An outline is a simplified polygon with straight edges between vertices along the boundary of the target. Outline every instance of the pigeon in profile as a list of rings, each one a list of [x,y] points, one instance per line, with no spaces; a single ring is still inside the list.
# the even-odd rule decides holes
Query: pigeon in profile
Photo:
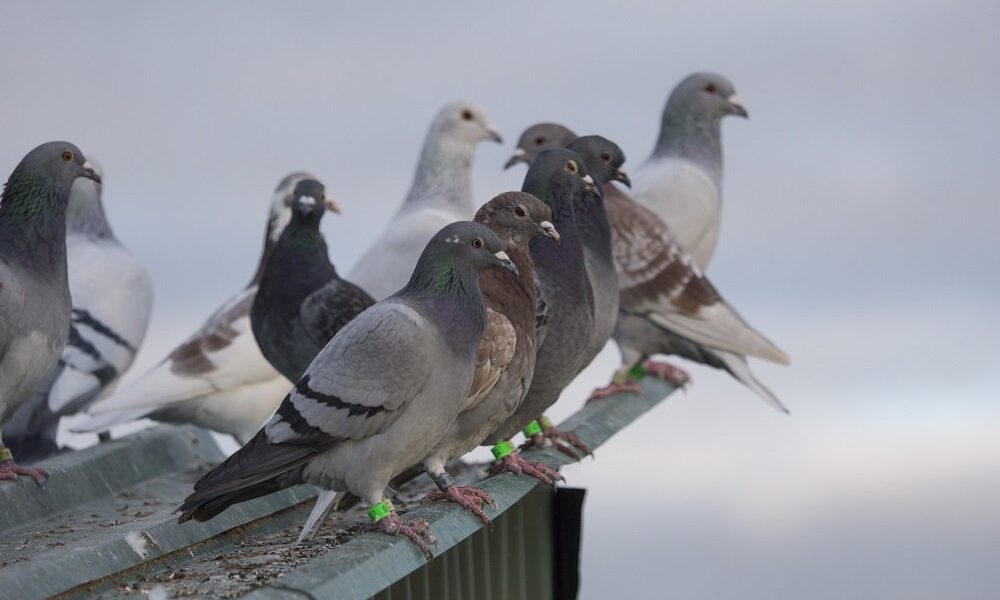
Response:
[[[253,335],[250,322],[250,312],[266,262],[291,217],[294,189],[301,179],[317,179],[309,173],[297,172],[288,176],[278,184],[270,206],[261,258],[256,272],[248,285],[216,311],[192,336],[171,352],[165,360],[132,384],[91,407],[92,418],[73,427],[73,431],[103,431],[114,425],[145,418],[172,423],[191,423],[233,436],[241,442],[249,441],[271,415],[291,385],[263,356]]]
[[[340,278],[329,259],[327,247],[320,229],[320,221],[331,202],[322,183],[314,179],[302,179],[293,192],[291,219],[265,262],[261,279],[250,314],[254,335],[264,356],[283,375],[291,381],[298,381],[317,354],[344,325],[374,303],[373,299],[359,287]]]
[[[377,299],[384,298],[405,284],[424,245],[440,228],[454,221],[471,219],[475,211],[471,179],[471,168],[474,152],[480,141],[491,140],[501,144],[501,138],[482,109],[469,103],[457,102],[446,106],[438,112],[431,125],[424,142],[410,189],[403,203],[387,227],[349,273],[348,278]]]
[[[66,214],[68,278],[73,304],[68,341],[49,384],[44,386],[22,406],[4,428],[4,443],[21,461],[36,462],[58,451],[56,436],[60,418],[83,410],[112,391],[133,361],[147,329],[153,298],[152,281],[144,265],[116,239],[106,217],[101,198],[103,184],[89,178],[78,178],[72,187]],[[103,181],[103,175],[94,159],[89,159],[94,170]]]
[[[58,363],[69,334],[71,309],[66,248],[66,210],[72,186],[78,178],[87,178],[99,182],[100,178],[77,147],[67,142],[50,142],[39,146],[27,154],[15,168],[7,181],[0,199],[0,431],[7,421],[51,376]],[[14,480],[20,475],[29,475],[41,484],[47,475],[44,470],[16,465],[11,451],[0,444],[0,480]]]
[[[649,208],[668,224],[680,246],[688,251],[700,269],[705,270],[716,248],[720,229],[722,173],[723,163],[720,129],[720,121],[725,116],[734,115],[746,118],[748,114],[730,81],[719,75],[708,73],[695,73],[682,80],[670,94],[662,114],[659,136],[649,159],[636,171],[634,179],[634,199]]]
[[[646,359],[655,354],[671,354],[726,371],[779,410],[788,412],[774,394],[755,377],[745,358],[749,355],[781,364],[788,364],[788,356],[744,321],[722,297],[679,244],[666,224],[653,212],[633,200],[611,181],[629,184],[628,177],[622,169],[624,154],[609,147],[602,150],[596,136],[586,136],[596,143],[593,152],[583,152],[587,167],[602,187],[605,206],[612,234],[612,246],[620,293],[620,310],[613,337],[622,352],[624,367],[615,374],[612,384],[594,392],[593,398],[601,398],[625,391],[638,392],[640,387],[633,381],[635,375],[651,374],[667,380],[680,387],[690,381],[687,373],[669,363]],[[562,143],[581,150],[574,133],[563,125],[542,122],[527,129],[521,138],[522,151],[514,153],[519,162],[531,163],[540,151]],[[644,295],[660,296],[657,301],[649,302]]]
[[[269,421],[249,443],[195,483],[195,491],[182,503],[180,521],[210,519],[230,506],[299,483],[310,483],[323,489],[299,539],[309,539],[317,531],[330,508],[335,491],[349,491],[370,504],[369,518],[385,533],[408,536],[429,558],[432,539],[427,522],[400,518],[384,495],[390,479],[420,457],[427,457],[467,403],[479,344],[486,325],[486,309],[479,283],[481,273],[499,267],[516,273],[517,269],[504,252],[500,239],[485,226],[466,221],[447,225],[428,242],[408,283],[399,292],[372,306],[341,329],[315,359]]]
[[[544,236],[531,243],[531,253],[539,286],[542,317],[542,326],[534,376],[527,395],[514,414],[496,429],[489,439],[506,440],[531,424],[525,435],[537,444],[549,441],[571,456],[577,456],[565,443],[588,451],[571,432],[560,432],[548,422],[539,427],[534,423],[558,398],[562,390],[585,367],[594,326],[594,298],[585,263],[583,240],[575,219],[575,207],[585,201],[584,195],[595,191],[594,181],[587,172],[581,156],[567,149],[554,149],[541,152],[529,167],[521,190],[535,196],[548,205],[552,212],[554,225],[562,236],[560,244]]]

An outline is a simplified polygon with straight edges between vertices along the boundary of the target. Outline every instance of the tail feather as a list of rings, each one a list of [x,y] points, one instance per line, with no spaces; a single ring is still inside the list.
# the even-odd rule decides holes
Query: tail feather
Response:
[[[297,541],[299,543],[313,539],[325,520],[329,513],[334,508],[339,496],[336,492],[329,490],[323,490],[318,496],[315,504],[303,528]]]
[[[761,398],[769,404],[786,414],[791,413],[774,394],[761,382],[756,377],[752,372],[745,357],[741,355],[720,351],[716,351],[717,356],[721,359],[727,369],[735,378],[755,392]]]

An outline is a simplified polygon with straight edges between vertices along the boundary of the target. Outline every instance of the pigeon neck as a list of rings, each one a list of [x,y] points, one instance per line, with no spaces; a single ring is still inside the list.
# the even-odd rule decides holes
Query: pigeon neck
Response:
[[[421,153],[410,190],[401,210],[406,210],[414,208],[443,207],[471,214],[474,210],[472,199],[471,169],[474,150],[474,145],[456,140],[440,135],[430,135],[426,141]]]
[[[292,222],[283,232],[268,257],[263,267],[259,284],[258,299],[269,298],[273,308],[297,313],[303,300],[310,294],[338,276],[334,267],[330,262],[326,243],[318,228],[312,224]]]
[[[612,260],[611,247],[611,232],[608,220],[603,196],[589,193],[584,193],[582,202],[575,207],[575,219],[582,242],[589,250],[608,260]]]
[[[100,195],[100,185],[88,180],[79,180],[74,187],[76,188],[71,192],[66,215],[66,224],[67,232],[73,234],[81,234],[91,237],[106,239],[113,239],[114,235],[107,220]]]
[[[528,189],[522,190],[535,195],[549,206],[552,212],[552,223],[560,234],[560,242],[556,242],[550,238],[543,236],[534,239],[530,246],[531,256],[538,271],[549,272],[566,281],[575,280],[579,274],[583,258],[583,247],[576,218],[573,199],[557,198],[549,188],[532,190]]]
[[[530,255],[527,243],[518,243],[508,240],[505,244],[505,251],[520,273],[516,276],[509,271],[491,270],[481,275],[480,283],[485,295],[487,306],[508,317],[516,329],[521,329],[523,325],[530,325],[529,329],[534,332],[534,315],[536,308],[538,291],[534,273],[534,263]]]
[[[65,279],[67,271],[66,246],[66,210],[69,191],[68,186],[51,183],[37,174],[23,172],[19,166],[12,174],[0,198],[0,254],[6,260],[23,264],[29,263],[35,273]]]
[[[425,251],[407,285],[395,295],[421,304],[427,308],[426,312],[434,323],[449,332],[448,338],[457,340],[468,337],[475,343],[482,334],[485,324],[485,306],[479,282],[479,273],[465,265],[459,264],[449,257],[432,257]]]
[[[696,163],[706,169],[717,183],[721,180],[722,163],[723,159],[721,143],[720,119],[711,117],[698,116],[680,108],[673,107],[668,104],[663,116],[659,137],[652,154],[652,158],[675,157],[686,159]]]

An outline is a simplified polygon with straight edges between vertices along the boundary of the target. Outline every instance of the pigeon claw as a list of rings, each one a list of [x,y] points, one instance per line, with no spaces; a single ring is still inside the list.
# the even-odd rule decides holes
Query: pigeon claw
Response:
[[[431,493],[426,496],[425,501],[447,500],[458,504],[478,517],[484,524],[492,527],[492,521],[481,508],[486,505],[497,506],[493,498],[484,490],[471,486],[450,486],[446,490]]]
[[[642,365],[645,370],[649,374],[671,383],[679,388],[684,388],[691,380],[689,374],[683,370],[669,363],[660,361],[651,360],[647,360]]]
[[[494,464],[490,469],[490,475],[496,475],[503,472],[510,472],[516,474],[523,474],[533,477],[546,485],[555,486],[557,481],[565,481],[564,477],[555,470],[541,462],[525,459],[518,451],[510,454]]]
[[[540,447],[547,443],[554,447],[561,452],[569,456],[575,460],[579,460],[589,455],[593,457],[592,451],[573,431],[561,431],[554,427],[546,427],[541,434],[534,436],[530,442],[531,445]]]
[[[38,485],[42,485],[47,478],[48,474],[46,470],[40,468],[24,467],[18,465],[11,459],[0,461],[0,480],[8,480],[13,481],[17,479],[19,475],[27,475],[33,478]]]
[[[628,380],[622,383],[611,382],[606,386],[594,390],[586,403],[588,404],[594,400],[603,399],[615,395],[625,393],[630,393],[637,394],[641,393],[641,387],[638,382]]]
[[[418,547],[429,561],[434,557],[430,545],[437,545],[437,541],[431,533],[428,521],[421,519],[404,519],[394,511],[374,525],[385,534],[396,536],[402,535],[407,537]]]

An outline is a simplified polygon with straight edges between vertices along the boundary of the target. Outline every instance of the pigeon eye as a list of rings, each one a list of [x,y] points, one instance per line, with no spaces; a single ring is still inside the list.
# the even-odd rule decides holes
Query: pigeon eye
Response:
[[[610,162],[611,161],[611,157],[610,153],[605,151],[600,154],[600,156],[601,160],[605,162]]]
[[[703,88],[705,92],[710,94],[714,94],[718,91],[715,85],[711,83],[709,83]]]
[[[472,121],[474,116],[471,110],[467,109],[464,109],[461,113],[461,118],[466,121]]]
[[[540,136],[535,138],[534,142],[537,146],[541,146],[545,142],[545,138],[542,136]]]
[[[515,207],[514,211],[517,217],[522,217],[522,218],[527,216],[527,211],[525,207],[520,204]]]
[[[74,157],[73,153],[69,150],[65,150],[62,154],[62,156],[61,156],[64,161],[68,162],[72,161]]]
[[[483,245],[483,240],[480,238],[474,238],[471,242],[471,246],[474,248],[481,248]]]
[[[575,161],[571,160],[568,160],[565,166],[565,170],[571,174],[576,174],[578,171],[578,167]]]

